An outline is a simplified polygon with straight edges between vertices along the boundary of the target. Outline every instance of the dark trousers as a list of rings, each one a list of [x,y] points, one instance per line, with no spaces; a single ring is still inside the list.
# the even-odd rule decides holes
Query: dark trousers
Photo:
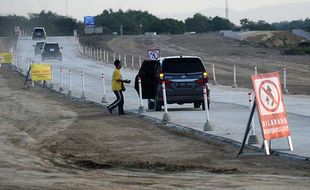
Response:
[[[113,91],[115,94],[117,99],[111,104],[107,107],[111,110],[112,110],[116,107],[118,107],[118,110],[119,114],[125,113],[124,112],[123,106],[124,104],[124,99],[123,94],[121,90],[117,91]]]

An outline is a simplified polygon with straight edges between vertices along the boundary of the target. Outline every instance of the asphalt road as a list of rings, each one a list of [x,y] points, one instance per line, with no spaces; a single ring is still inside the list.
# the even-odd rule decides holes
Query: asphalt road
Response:
[[[95,61],[80,55],[80,47],[77,40],[72,37],[48,37],[48,41],[58,41],[63,48],[63,62],[58,62],[50,61],[53,67],[53,83],[55,89],[59,89],[60,79],[60,68],[63,67],[63,83],[64,93],[68,93],[69,83],[68,71],[71,70],[72,74],[72,92],[74,96],[80,97],[82,92],[82,80],[80,75],[81,71],[85,71],[85,88],[86,98],[100,103],[103,93],[101,74],[104,73],[106,80],[106,97],[109,102],[113,102],[115,98],[111,88],[111,77],[114,67],[113,65]],[[208,133],[232,139],[240,142],[243,138],[246,125],[249,116],[248,99],[248,89],[233,89],[229,86],[211,86],[211,99],[210,122],[214,129],[214,131]],[[288,114],[289,125],[292,133],[292,137],[294,148],[293,152],[287,151],[288,145],[286,139],[272,140],[272,148],[285,152],[307,157],[310,157],[310,153],[308,137],[310,134],[309,122],[310,124],[310,97],[303,95],[289,95],[283,97]],[[176,123],[202,131],[206,120],[205,112],[200,109],[194,109],[192,105],[168,105],[168,111],[173,123]],[[36,43],[29,37],[23,37],[19,40],[16,62],[17,67],[23,68],[24,74],[28,67],[27,57],[37,63],[41,63],[40,56],[35,57],[33,45]],[[132,83],[126,86],[125,99],[125,110],[133,112],[138,112],[139,104],[139,99]],[[122,69],[123,78],[133,81],[137,72],[130,69]],[[155,112],[148,109],[146,115],[156,118],[162,119],[164,112]],[[261,143],[262,139],[257,114],[255,114],[255,129]],[[144,107],[147,108],[147,104],[144,100]]]

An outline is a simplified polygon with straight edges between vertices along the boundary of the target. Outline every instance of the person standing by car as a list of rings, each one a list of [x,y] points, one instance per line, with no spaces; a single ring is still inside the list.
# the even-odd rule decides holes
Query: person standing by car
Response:
[[[122,65],[121,66],[121,61],[117,60],[114,61],[115,68],[112,78],[112,89],[115,94],[117,99],[111,104],[108,106],[107,107],[108,110],[111,115],[113,113],[111,112],[115,109],[114,108],[118,107],[119,116],[120,115],[125,115],[124,108],[123,110],[124,100],[123,91],[125,91],[124,83],[130,83],[130,80],[123,80],[121,74],[120,70]]]

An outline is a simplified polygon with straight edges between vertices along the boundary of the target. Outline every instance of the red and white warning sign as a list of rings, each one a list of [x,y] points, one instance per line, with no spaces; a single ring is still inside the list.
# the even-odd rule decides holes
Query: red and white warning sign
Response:
[[[262,129],[264,140],[269,140],[279,138],[284,138],[290,136],[290,131],[288,125],[287,116],[283,101],[282,90],[279,75],[279,73],[275,72],[271,73],[256,75],[252,75],[252,81],[256,97],[256,100]]]
[[[160,50],[158,49],[154,49],[152,50],[148,50],[148,59],[151,60],[156,60],[160,58]]]

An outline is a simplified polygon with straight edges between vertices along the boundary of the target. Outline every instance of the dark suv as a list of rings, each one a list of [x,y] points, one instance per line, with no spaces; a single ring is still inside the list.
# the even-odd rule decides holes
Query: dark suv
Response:
[[[200,58],[193,56],[174,56],[172,57],[165,57],[155,61],[149,60],[144,61],[135,80],[135,88],[138,93],[138,79],[140,76],[142,83],[142,91],[143,99],[148,99],[148,109],[155,109],[155,111],[159,111],[162,109],[163,101],[162,85],[162,81],[165,81],[166,88],[167,102],[169,104],[178,103],[176,104],[193,103],[195,108],[199,108],[202,104],[202,108],[205,109],[204,103],[203,90],[203,86],[208,83],[208,75],[204,66]],[[207,89],[208,105],[209,108],[210,99],[209,96],[211,90]]]
[[[43,47],[42,49],[41,58],[42,61],[49,60],[57,60],[62,61],[62,49],[57,42],[46,42]]]
[[[46,32],[44,28],[42,27],[35,27],[32,32],[32,39],[35,40],[45,40],[46,38]]]

